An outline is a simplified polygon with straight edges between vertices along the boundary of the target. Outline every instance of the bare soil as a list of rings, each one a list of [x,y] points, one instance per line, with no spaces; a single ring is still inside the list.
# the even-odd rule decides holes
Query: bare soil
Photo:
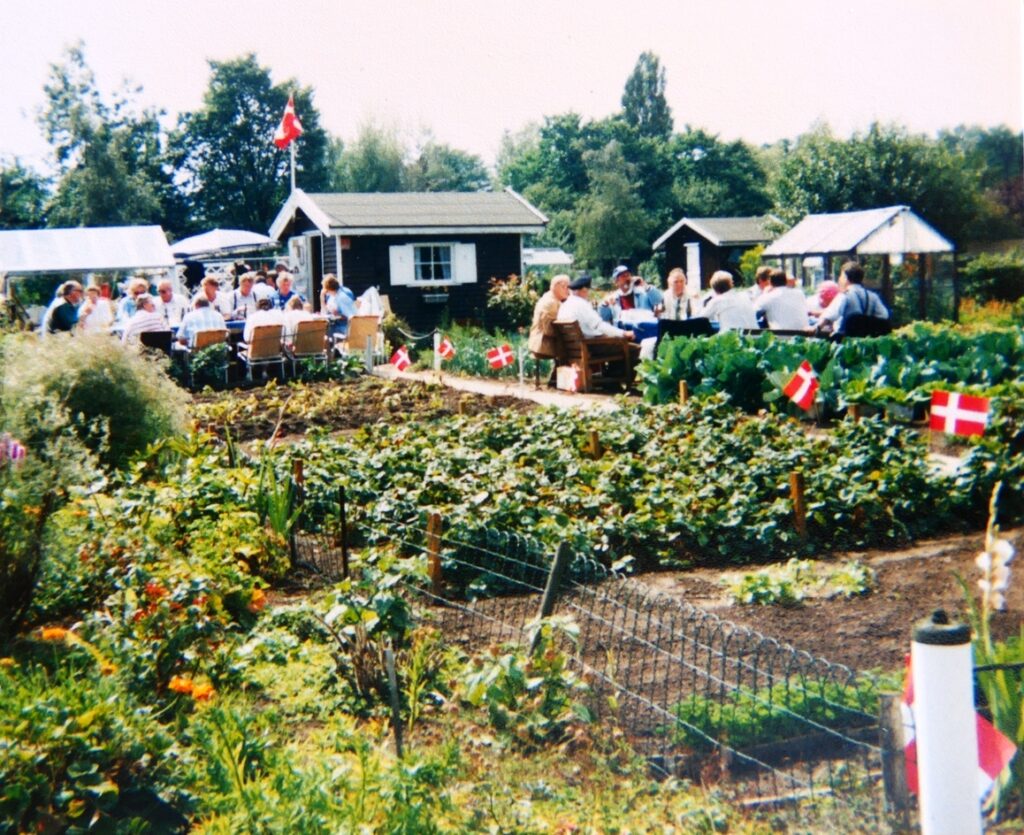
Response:
[[[967,611],[957,573],[977,592],[976,581],[981,575],[974,561],[984,544],[984,532],[926,540],[903,550],[855,552],[828,555],[827,561],[861,560],[875,570],[876,584],[874,591],[856,598],[809,599],[796,606],[734,604],[728,597],[721,569],[706,569],[646,574],[638,578],[657,592],[686,601],[829,661],[844,664],[858,670],[898,670],[910,648],[912,624],[940,608],[966,619]],[[1024,620],[1024,583],[1011,581],[1005,611],[994,614],[993,633],[1001,638],[1020,633]],[[1004,532],[1019,554],[1024,544],[1024,527]]]

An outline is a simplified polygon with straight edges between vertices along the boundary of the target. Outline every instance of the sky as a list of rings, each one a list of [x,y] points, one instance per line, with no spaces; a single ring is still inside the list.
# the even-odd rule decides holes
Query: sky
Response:
[[[312,87],[325,129],[349,142],[367,122],[396,128],[411,146],[427,134],[494,164],[504,131],[516,132],[545,116],[574,111],[586,118],[604,118],[619,109],[624,83],[643,50],[657,54],[666,73],[666,95],[678,130],[688,124],[730,139],[760,144],[797,136],[824,121],[840,136],[863,130],[873,121],[894,122],[928,135],[959,124],[1006,125],[1019,132],[1022,125],[1022,0],[570,0],[442,0],[354,2],[347,0],[163,0],[37,0],[15,3],[7,0],[0,25],[0,160],[14,156],[42,170],[51,156],[36,122],[51,64],[61,60],[65,47],[81,39],[101,92],[111,94],[126,79],[143,87],[138,102],[166,110],[168,125],[181,113],[199,108],[209,80],[209,64],[254,52],[276,83],[291,78]]]

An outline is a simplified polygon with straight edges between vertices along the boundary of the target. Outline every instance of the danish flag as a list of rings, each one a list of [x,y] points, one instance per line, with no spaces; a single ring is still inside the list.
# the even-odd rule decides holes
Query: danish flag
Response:
[[[990,404],[989,398],[936,390],[932,392],[931,407],[930,428],[956,435],[982,435],[988,423]]]
[[[502,345],[488,350],[486,354],[490,366],[495,369],[499,369],[512,364],[514,361],[514,355],[511,347],[507,343]]]
[[[807,411],[813,405],[816,393],[819,387],[819,382],[809,362],[804,359],[794,375],[783,389],[783,393],[801,408]]]
[[[273,137],[274,144],[282,150],[286,149],[292,141],[302,135],[303,129],[302,125],[296,114],[292,95],[290,95],[281,121]]]
[[[442,359],[449,360],[455,357],[456,351],[453,344],[446,335],[441,341],[438,348],[438,352]]]
[[[411,365],[411,361],[407,347],[403,345],[392,355],[390,362],[399,372],[403,371]]]
[[[984,799],[1003,771],[1010,763],[1017,751],[1016,744],[981,715],[975,713],[978,744],[977,758],[978,762],[979,797]],[[909,654],[906,659],[906,677],[901,710],[903,718],[907,789],[916,795],[919,790],[919,781],[916,736],[913,715],[914,693]]]

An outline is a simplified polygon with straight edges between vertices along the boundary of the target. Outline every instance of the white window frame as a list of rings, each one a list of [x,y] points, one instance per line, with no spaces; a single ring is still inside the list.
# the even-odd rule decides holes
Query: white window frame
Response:
[[[394,245],[389,248],[390,264],[390,283],[394,286],[413,286],[423,288],[446,287],[477,282],[476,251],[475,244],[452,241],[425,241],[401,245]],[[419,279],[416,261],[416,249],[444,247],[450,249],[451,259],[451,277],[446,279]]]

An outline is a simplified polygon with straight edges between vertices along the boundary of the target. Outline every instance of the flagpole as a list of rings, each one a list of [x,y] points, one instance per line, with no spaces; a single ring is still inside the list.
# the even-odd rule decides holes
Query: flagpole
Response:
[[[296,166],[296,155],[295,142],[294,140],[289,143],[290,157],[290,178],[291,192],[296,191],[296,178],[295,174]]]

